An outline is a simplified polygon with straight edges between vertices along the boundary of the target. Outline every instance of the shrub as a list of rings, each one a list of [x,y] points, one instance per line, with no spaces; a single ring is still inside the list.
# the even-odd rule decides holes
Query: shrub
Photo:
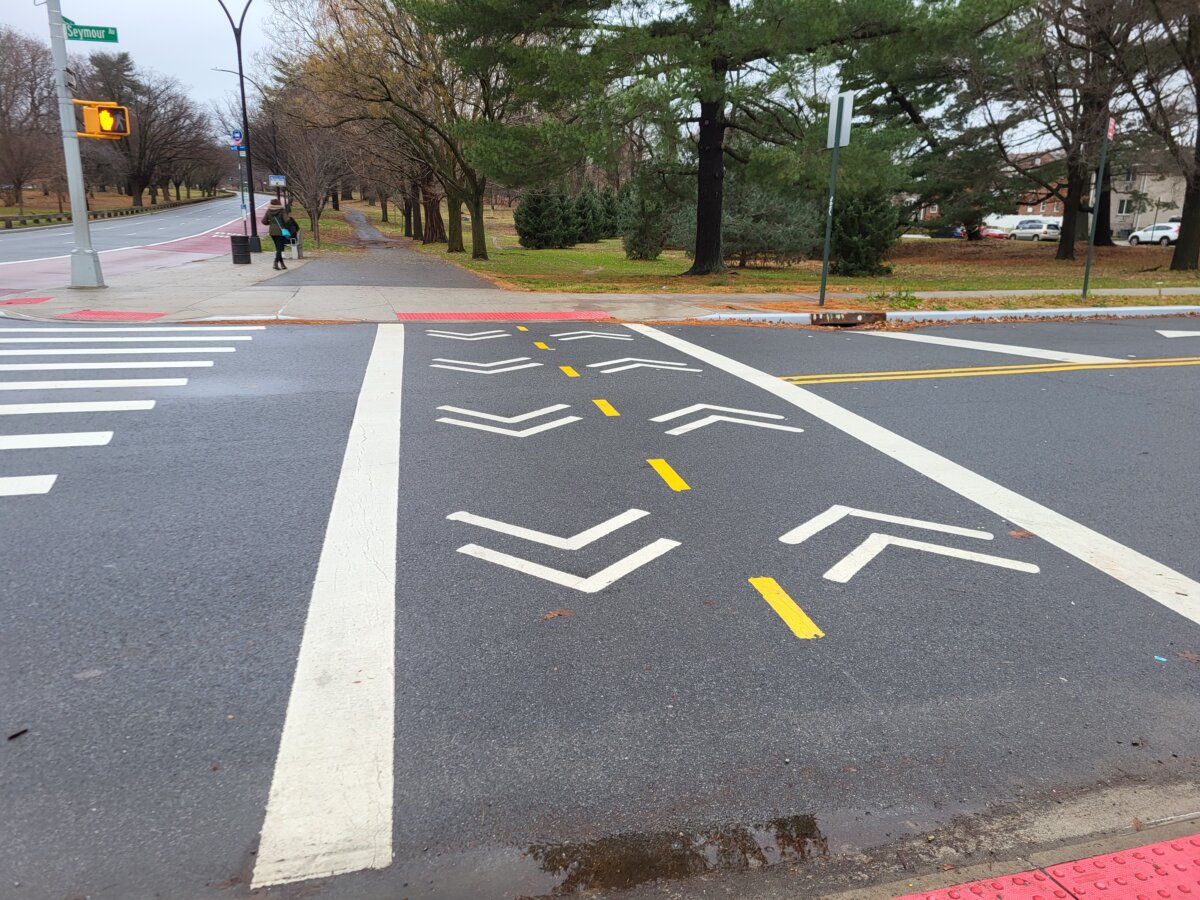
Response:
[[[899,212],[885,193],[872,193],[852,194],[839,200],[836,207],[832,231],[831,270],[834,274],[844,276],[876,276],[891,273],[891,267],[884,264],[884,259],[898,237]]]
[[[572,202],[556,191],[541,189],[524,193],[514,212],[514,222],[521,246],[532,249],[562,248],[574,244],[574,215]]]
[[[577,227],[577,239],[579,243],[594,243],[602,239],[605,235],[605,210],[599,195],[590,188],[586,188],[574,199],[574,214]]]

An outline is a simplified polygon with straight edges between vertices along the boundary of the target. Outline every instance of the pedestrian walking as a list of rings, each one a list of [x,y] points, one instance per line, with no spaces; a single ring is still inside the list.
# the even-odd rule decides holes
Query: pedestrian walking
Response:
[[[286,270],[286,266],[283,260],[283,249],[291,232],[287,228],[285,222],[285,211],[280,200],[276,198],[271,200],[267,210],[262,220],[262,224],[269,227],[269,234],[275,246],[275,256],[272,267],[277,270]]]

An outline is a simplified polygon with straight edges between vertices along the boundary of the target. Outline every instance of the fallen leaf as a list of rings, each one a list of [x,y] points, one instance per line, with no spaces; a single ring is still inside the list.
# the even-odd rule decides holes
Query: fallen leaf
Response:
[[[946,863],[941,864],[942,872],[948,872],[956,869],[956,866]]]
[[[552,619],[562,617],[572,617],[576,614],[574,611],[567,609],[555,609],[543,615],[543,619]]]
[[[703,605],[708,608],[714,608],[717,606],[717,602],[713,600],[703,600]]]
[[[1015,529],[1008,531],[1008,536],[1015,538],[1022,538],[1020,539],[1032,538],[1035,536],[1031,531]]]
[[[1195,665],[1200,666],[1200,654],[1196,654],[1195,652],[1185,650],[1177,652],[1177,656],[1182,659]]]
[[[1135,832],[1140,832],[1143,828],[1143,822],[1139,818],[1135,817],[1133,819],[1133,827]]]

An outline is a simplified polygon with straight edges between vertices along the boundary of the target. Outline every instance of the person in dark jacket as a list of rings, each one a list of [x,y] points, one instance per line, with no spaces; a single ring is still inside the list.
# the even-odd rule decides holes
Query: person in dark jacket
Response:
[[[270,236],[275,246],[275,256],[272,267],[277,270],[287,270],[282,255],[287,239],[284,233],[287,228],[285,221],[286,214],[280,199],[272,199],[261,223],[268,227]]]

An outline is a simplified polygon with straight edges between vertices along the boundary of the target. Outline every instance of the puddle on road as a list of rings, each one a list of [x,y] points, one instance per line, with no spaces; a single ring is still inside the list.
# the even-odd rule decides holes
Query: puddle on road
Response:
[[[827,842],[812,816],[793,816],[753,825],[728,825],[697,833],[671,832],[619,834],[584,843],[534,844],[527,849],[528,856],[546,872],[559,878],[551,895],[565,895],[589,890],[626,889],[649,881],[685,878],[714,871],[733,871],[772,866],[782,862],[802,861],[828,852]]]

